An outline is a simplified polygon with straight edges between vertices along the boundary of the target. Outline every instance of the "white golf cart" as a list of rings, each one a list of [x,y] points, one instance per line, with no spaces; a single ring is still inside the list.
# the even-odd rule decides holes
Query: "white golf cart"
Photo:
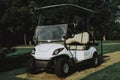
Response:
[[[96,46],[99,46],[99,44],[95,42],[94,38],[90,31],[88,30],[90,26],[89,23],[89,19],[91,15],[95,13],[95,11],[85,8],[76,5],[68,4],[60,4],[58,5],[54,5],[38,8],[37,11],[39,12],[40,16],[39,18],[38,25],[36,28],[34,37],[34,41],[36,45],[31,54],[32,58],[29,60],[27,69],[29,73],[35,73],[41,70],[46,69],[54,69],[55,72],[57,76],[62,77],[64,77],[68,75],[72,67],[76,64],[84,61],[89,60],[89,63],[95,67],[99,65],[99,55],[101,55],[101,52],[96,49]]]

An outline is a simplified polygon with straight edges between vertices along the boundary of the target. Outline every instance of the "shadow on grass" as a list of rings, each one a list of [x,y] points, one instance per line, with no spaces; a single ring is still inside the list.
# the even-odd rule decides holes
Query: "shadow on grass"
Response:
[[[20,74],[22,74],[26,72],[26,69],[24,68],[19,68],[21,69],[16,69],[11,71],[5,72],[0,73],[0,80],[29,80],[27,79],[21,78],[17,75]]]
[[[30,57],[30,53],[25,53],[20,55],[6,56],[4,59],[0,60],[0,72],[4,72],[16,69],[20,68],[25,67],[29,57]]]

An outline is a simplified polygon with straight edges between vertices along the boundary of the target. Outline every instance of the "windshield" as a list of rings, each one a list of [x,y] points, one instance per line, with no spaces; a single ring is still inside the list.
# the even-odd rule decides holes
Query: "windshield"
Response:
[[[59,24],[61,25],[56,25],[42,26],[37,26],[35,34],[35,39],[38,41],[46,41],[48,42],[51,41],[49,42],[54,41],[59,41],[63,38],[62,37],[66,35],[67,29],[67,24]]]
[[[40,11],[39,22],[38,24],[39,26],[44,25],[51,25],[62,24],[66,24],[68,21],[68,8],[66,7],[58,7],[56,8],[44,9]]]

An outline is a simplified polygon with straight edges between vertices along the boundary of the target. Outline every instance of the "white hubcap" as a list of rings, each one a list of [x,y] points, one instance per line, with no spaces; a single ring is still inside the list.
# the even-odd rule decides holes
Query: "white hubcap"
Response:
[[[96,56],[95,61],[96,66],[98,63],[98,58]]]
[[[66,62],[63,67],[64,73],[68,73],[69,69],[69,66]]]

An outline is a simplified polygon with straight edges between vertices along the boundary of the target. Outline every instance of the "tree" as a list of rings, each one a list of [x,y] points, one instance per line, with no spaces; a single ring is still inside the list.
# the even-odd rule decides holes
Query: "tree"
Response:
[[[31,10],[33,10],[34,7],[38,7],[50,5],[54,4],[58,4],[67,3],[80,5],[80,6],[88,8],[96,11],[97,12],[94,22],[91,23],[94,23],[93,26],[96,26],[94,30],[95,31],[99,31],[99,35],[100,35],[102,36],[104,40],[109,39],[111,39],[109,35],[109,37],[105,37],[108,36],[111,32],[111,30],[114,30],[114,22],[115,18],[113,14],[114,14],[117,7],[117,5],[119,1],[120,0],[50,0],[52,1],[44,0],[42,1],[38,0],[30,0],[31,3],[32,1],[32,6]]]
[[[79,0],[79,5],[83,6],[96,11],[97,13],[95,19],[95,21],[91,22],[95,24],[92,26],[96,26],[94,31],[100,31],[99,34],[100,35],[103,37],[103,40],[106,40],[106,38],[109,39],[111,39],[109,35],[109,37],[105,37],[108,36],[110,33],[111,35],[111,30],[112,30],[116,29],[114,27],[115,16],[112,14],[114,14],[117,7],[117,2],[118,4],[117,0]]]
[[[95,27],[94,31],[96,31],[95,33],[97,33],[98,35],[102,34],[102,38],[103,37],[107,39],[115,39],[111,35],[110,37],[111,32],[115,30],[119,33],[118,29],[115,27],[119,27],[118,24],[115,24],[114,21],[116,17],[114,15],[116,11],[118,3],[119,4],[120,1],[118,0],[50,0],[52,1],[46,0],[0,0],[0,32],[1,32],[0,36],[5,37],[1,39],[6,39],[6,40],[2,40],[8,42],[6,37],[10,37],[10,40],[14,42],[13,43],[17,44],[18,43],[22,43],[26,41],[27,44],[29,40],[31,40],[36,26],[37,26],[38,15],[36,15],[36,11],[35,13],[34,8],[55,4],[64,4],[66,3],[75,4],[91,9],[96,11],[97,12],[96,17],[94,17],[95,21],[92,17],[92,20],[90,20],[94,22],[92,22],[93,27],[94,25]],[[22,35],[26,35],[26,40],[24,41],[24,36]],[[101,31],[102,32],[98,32],[100,29]],[[117,34],[115,33],[114,33],[112,34]],[[11,36],[8,35],[12,34],[11,35]]]
[[[13,41],[13,39],[17,40],[13,43],[17,44],[15,43],[21,43],[23,42],[22,38],[23,40],[23,34],[22,36],[20,35],[25,33],[29,34],[30,32],[32,27],[29,27],[33,24],[32,23],[31,15],[28,9],[29,7],[27,0],[3,0],[2,4],[6,5],[2,7],[4,7],[6,8],[2,11],[4,12],[2,16],[0,16],[0,21],[1,19],[0,23],[2,24],[1,30],[5,33],[1,35],[5,36],[6,34],[6,37],[2,39],[6,39],[7,38],[7,34],[12,35],[10,41]],[[6,42],[8,42],[7,40]],[[3,3],[4,2],[6,3]]]

